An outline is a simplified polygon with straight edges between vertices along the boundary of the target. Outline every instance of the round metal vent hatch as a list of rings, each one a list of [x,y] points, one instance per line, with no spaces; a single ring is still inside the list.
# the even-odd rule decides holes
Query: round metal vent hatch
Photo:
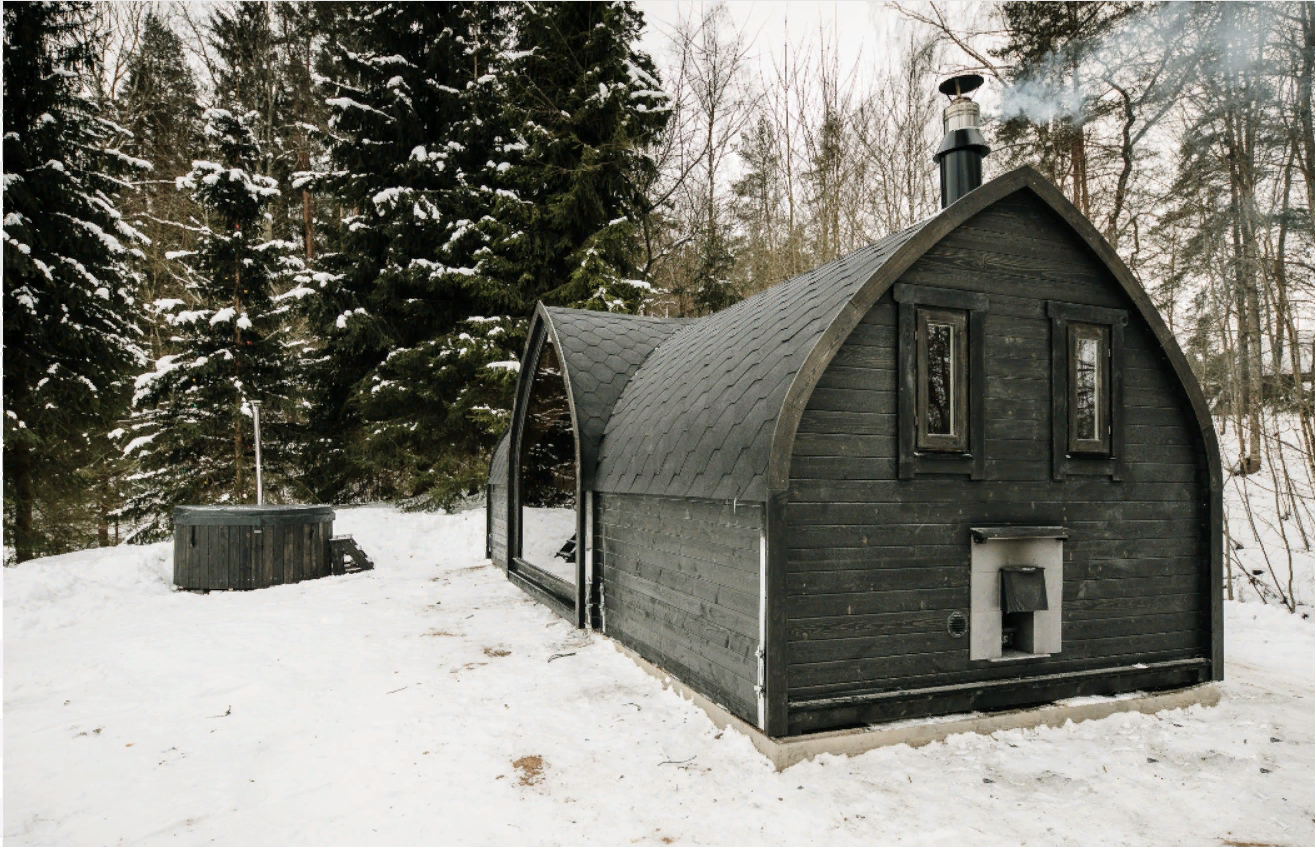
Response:
[[[968,627],[968,619],[962,612],[956,611],[950,614],[947,619],[947,631],[950,636],[954,638],[961,638],[967,633]]]

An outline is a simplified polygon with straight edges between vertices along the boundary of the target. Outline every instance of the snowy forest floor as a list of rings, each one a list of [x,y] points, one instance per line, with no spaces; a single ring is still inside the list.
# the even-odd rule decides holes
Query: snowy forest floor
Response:
[[[917,750],[902,746],[801,764],[779,774],[735,731],[718,732],[701,711],[660,686],[597,634],[576,631],[483,562],[483,510],[448,516],[367,507],[339,510],[336,531],[353,533],[377,564],[376,571],[245,593],[188,594],[171,590],[169,545],[109,548],[34,561],[4,572],[4,838],[8,844],[804,844],[1315,844],[1315,622],[1260,603],[1228,603],[1227,672],[1221,705],[1146,715],[1124,714],[1079,725],[959,736]]]

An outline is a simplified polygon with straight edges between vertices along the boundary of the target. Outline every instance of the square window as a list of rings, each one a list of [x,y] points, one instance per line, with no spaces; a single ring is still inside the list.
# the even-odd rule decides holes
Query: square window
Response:
[[[966,452],[968,448],[968,323],[966,313],[957,310],[921,309],[917,311],[917,444],[919,450],[942,452]]]
[[[1108,454],[1110,449],[1109,352],[1109,326],[1078,323],[1070,323],[1068,329],[1068,448],[1070,452],[1092,454]]]

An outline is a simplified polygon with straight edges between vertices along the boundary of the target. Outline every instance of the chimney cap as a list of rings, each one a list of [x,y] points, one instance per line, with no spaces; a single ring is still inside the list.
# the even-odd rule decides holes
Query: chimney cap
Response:
[[[963,74],[944,80],[939,87],[940,92],[950,97],[962,96],[971,93],[983,85],[984,79],[980,74]]]

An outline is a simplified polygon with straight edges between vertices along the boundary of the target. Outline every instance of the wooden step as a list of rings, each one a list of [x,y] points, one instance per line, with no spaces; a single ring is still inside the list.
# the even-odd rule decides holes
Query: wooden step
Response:
[[[332,572],[335,575],[349,574],[374,569],[374,564],[351,535],[332,536],[329,543]]]

